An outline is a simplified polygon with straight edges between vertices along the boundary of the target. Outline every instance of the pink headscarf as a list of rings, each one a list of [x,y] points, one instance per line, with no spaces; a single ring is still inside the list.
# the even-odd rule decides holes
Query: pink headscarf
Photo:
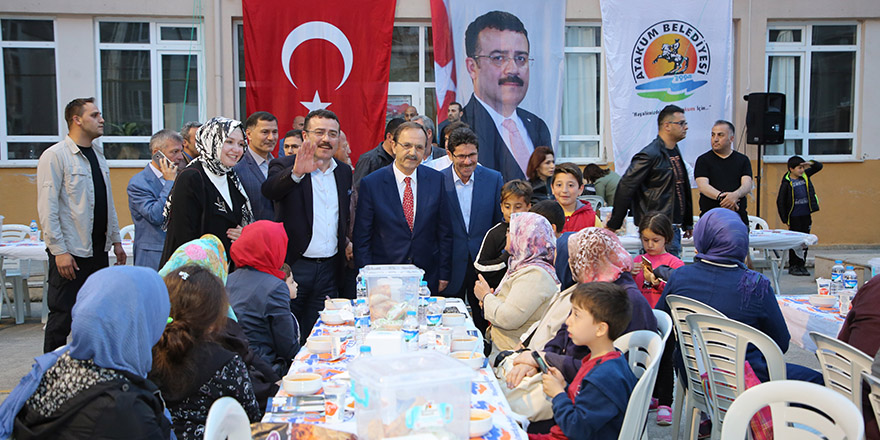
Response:
[[[510,237],[510,252],[511,256],[508,263],[508,270],[501,282],[517,271],[529,266],[536,266],[542,268],[552,276],[555,282],[559,284],[554,265],[556,250],[556,239],[552,227],[546,218],[538,214],[527,212],[512,214],[508,233]]]
[[[597,281],[614,282],[622,273],[631,271],[633,266],[632,258],[624,248],[615,234],[605,228],[587,227],[569,237],[569,263],[574,277],[580,283]]]

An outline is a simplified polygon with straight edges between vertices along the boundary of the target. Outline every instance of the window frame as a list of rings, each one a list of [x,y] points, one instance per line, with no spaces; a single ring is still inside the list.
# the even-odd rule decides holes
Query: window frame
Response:
[[[604,30],[600,22],[566,22],[564,27],[587,27],[598,28],[600,33],[599,45],[591,47],[573,46],[564,46],[563,60],[567,54],[573,53],[580,54],[584,53],[597,55],[599,64],[598,69],[599,74],[597,90],[599,95],[597,112],[598,130],[598,135],[564,135],[560,133],[557,143],[554,147],[556,163],[571,162],[580,165],[586,165],[591,163],[602,164],[608,164],[608,154],[604,140],[605,133],[606,77],[606,71],[603,41]],[[576,156],[564,157],[558,154],[563,141],[598,141],[598,156]],[[562,114],[561,107],[558,116],[561,122]],[[564,60],[563,69],[567,68]],[[567,99],[563,93],[563,100]],[[566,85],[562,84],[563,90]]]
[[[770,83],[770,58],[782,56],[799,57],[801,61],[800,76],[800,88],[798,92],[799,106],[797,116],[800,120],[800,126],[796,129],[786,127],[785,140],[802,140],[802,156],[806,158],[815,157],[820,158],[824,162],[862,162],[858,134],[861,109],[861,76],[863,29],[861,21],[821,21],[799,22],[776,21],[768,24],[765,35],[764,78],[764,90],[768,90]],[[854,52],[853,80],[852,129],[848,132],[810,132],[810,98],[812,54],[822,52]],[[850,45],[813,45],[812,40],[813,26],[836,26],[834,25],[855,26],[855,42]],[[810,152],[810,140],[849,139],[853,142],[851,154],[816,154]],[[770,42],[770,32],[776,30],[801,30],[801,42]],[[786,154],[780,155],[764,154],[764,161],[768,163],[785,163],[790,156]]]
[[[244,59],[239,59],[239,52],[244,50],[239,46],[238,33],[240,28],[243,33],[243,19],[237,19],[232,21],[233,59],[233,77],[235,88],[233,99],[234,103],[234,117],[238,120],[243,121],[246,115],[241,115],[242,102],[241,101],[241,90],[246,88],[246,79],[239,77],[240,63],[245,63]],[[279,127],[279,132],[282,130]],[[240,43],[243,45],[243,41]]]
[[[21,168],[36,167],[39,159],[9,159],[8,143],[27,142],[56,143],[62,140],[66,134],[66,123],[63,116],[64,107],[58,98],[60,94],[60,76],[58,72],[58,50],[57,45],[58,35],[57,16],[12,16],[2,15],[0,19],[19,20],[51,21],[53,28],[53,41],[49,42],[39,41],[5,41],[0,38],[0,51],[10,48],[28,48],[53,49],[55,57],[55,77],[56,97],[55,110],[58,117],[57,135],[9,135],[7,124],[6,91],[5,80],[0,82],[0,99],[4,104],[0,109],[0,168]],[[4,57],[0,55],[0,79],[5,79],[5,62]]]
[[[426,69],[430,68],[433,72],[434,65],[427,66],[428,31],[432,26],[431,22],[409,20],[407,21],[394,22],[393,27],[417,27],[419,39],[419,52],[418,81],[390,81],[390,72],[389,73],[388,95],[409,95],[411,90],[418,89],[417,95],[413,95],[413,104],[418,110],[420,115],[425,115],[425,109],[428,104],[425,100],[427,89],[433,89],[432,98],[435,102],[434,106],[439,115],[439,109],[436,104],[436,82],[426,80]],[[437,114],[433,116],[427,115],[434,122],[435,130],[439,124]]]
[[[104,16],[93,18],[96,90],[95,99],[103,114],[104,109],[102,83],[101,50],[119,50],[148,51],[150,62],[151,127],[149,136],[102,136],[96,140],[103,147],[105,142],[114,144],[127,143],[149,143],[150,136],[154,133],[165,128],[178,131],[181,127],[164,127],[164,111],[162,107],[164,95],[163,88],[162,57],[166,55],[194,55],[198,58],[196,63],[198,96],[196,100],[198,104],[198,121],[204,121],[206,112],[206,78],[204,26],[203,21],[193,22],[192,20],[154,19],[138,17],[123,17]],[[100,26],[101,22],[122,22],[145,23],[149,25],[149,43],[101,43],[100,38]],[[196,40],[161,40],[161,27],[196,27]],[[108,166],[113,167],[126,168],[143,166],[149,162],[149,158],[142,159],[107,159]]]

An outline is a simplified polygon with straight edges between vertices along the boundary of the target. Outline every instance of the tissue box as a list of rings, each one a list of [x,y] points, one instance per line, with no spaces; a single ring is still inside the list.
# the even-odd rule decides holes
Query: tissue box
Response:
[[[364,344],[370,346],[373,356],[392,355],[403,353],[406,349],[405,340],[402,331],[389,331],[373,330],[367,334]]]

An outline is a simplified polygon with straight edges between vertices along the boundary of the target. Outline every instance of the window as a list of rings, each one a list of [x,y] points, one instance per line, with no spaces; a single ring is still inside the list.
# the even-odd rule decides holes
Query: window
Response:
[[[410,104],[419,109],[419,113],[427,116],[433,120],[436,128],[437,122],[437,108],[434,83],[433,37],[430,25],[424,24],[397,24],[393,28],[390,67],[388,105],[386,111],[386,121],[396,117],[402,117],[405,110]]]
[[[0,111],[0,161],[17,160],[36,160],[44,150],[61,139],[59,135],[60,113],[58,106],[55,52],[55,35],[54,22],[50,20],[12,19],[0,19],[0,71],[3,75],[3,81],[0,87],[0,100],[5,103]]]
[[[99,72],[99,104],[105,120],[105,131],[102,140],[107,160],[130,160],[149,159],[149,138],[155,132],[164,128],[178,130],[186,121],[201,120],[204,111],[200,103],[204,102],[202,66],[202,39],[198,25],[101,20],[97,23]]]
[[[236,38],[236,49],[234,53],[235,61],[234,79],[236,86],[237,92],[235,96],[235,118],[239,120],[243,121],[247,118],[246,107],[246,90],[245,67],[245,61],[243,37],[243,22],[236,22],[234,26]],[[287,129],[279,126],[279,130],[283,133],[286,133]]]
[[[769,26],[767,45],[767,91],[786,94],[785,144],[766,146],[767,159],[784,159],[792,155],[822,155],[829,159],[849,160],[855,157],[855,113],[857,94],[855,89],[858,60],[857,52],[859,28],[858,24],[842,24],[830,23],[797,25],[781,24]]]
[[[557,157],[556,163],[569,161],[581,164],[603,160],[601,144],[602,128],[601,35],[601,28],[596,25],[568,25],[565,31],[565,55],[561,130],[558,144],[555,149]]]

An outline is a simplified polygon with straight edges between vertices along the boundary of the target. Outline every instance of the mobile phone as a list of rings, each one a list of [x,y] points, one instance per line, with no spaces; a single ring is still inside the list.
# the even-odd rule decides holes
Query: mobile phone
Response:
[[[544,360],[537,351],[532,351],[531,354],[537,364],[540,371],[544,374],[548,373],[549,369],[545,361]]]
[[[643,267],[646,267],[649,271],[653,273],[653,267],[651,261],[648,259],[643,255],[641,256]]]
[[[157,150],[152,156],[152,160],[158,164],[159,163],[163,160],[165,161],[166,165],[171,165],[172,163],[164,154],[161,150]]]

